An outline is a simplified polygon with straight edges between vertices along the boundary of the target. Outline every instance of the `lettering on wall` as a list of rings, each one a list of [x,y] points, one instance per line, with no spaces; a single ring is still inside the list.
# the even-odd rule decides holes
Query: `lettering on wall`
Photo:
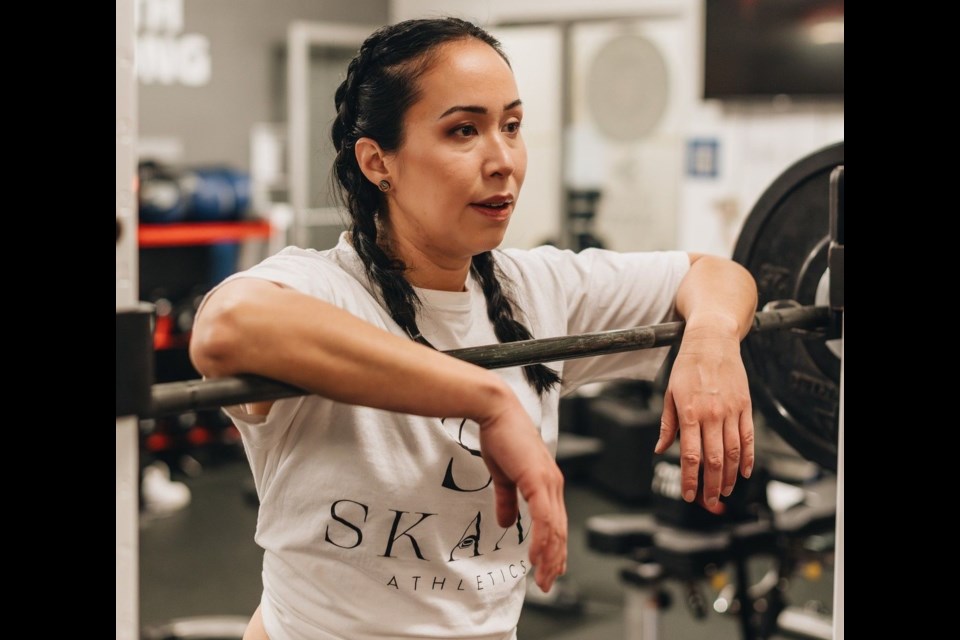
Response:
[[[135,0],[135,26],[137,34],[136,53],[137,78],[142,84],[181,85],[196,87],[210,83],[212,69],[209,38],[196,33],[184,33],[184,0]]]

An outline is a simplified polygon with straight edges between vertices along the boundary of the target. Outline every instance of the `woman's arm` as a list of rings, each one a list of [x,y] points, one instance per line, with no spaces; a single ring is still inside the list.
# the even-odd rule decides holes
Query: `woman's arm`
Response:
[[[226,284],[209,298],[197,318],[190,347],[190,355],[199,373],[211,378],[251,373],[293,384],[308,391],[341,402],[418,415],[467,417],[474,420],[485,418],[492,407],[502,404],[505,386],[496,375],[380,329],[327,302],[260,279],[244,278]]]
[[[196,320],[190,347],[191,360],[202,375],[213,378],[248,373],[278,380],[339,402],[425,416],[469,418],[480,424],[481,451],[494,480],[498,520],[506,528],[515,522],[518,509],[517,490],[527,499],[534,525],[530,556],[539,586],[546,592],[556,577],[565,570],[567,523],[563,499],[563,477],[531,420],[510,388],[496,374],[380,329],[327,302],[260,279],[242,278],[223,285],[208,298]]]
[[[681,453],[682,495],[690,503],[697,495],[699,467],[703,463],[703,500],[708,509],[717,511],[719,495],[728,496],[733,489],[739,469],[745,478],[751,475],[754,463],[754,429],[748,383],[740,351],[740,342],[751,328],[757,304],[757,289],[753,278],[747,270],[732,260],[690,253],[691,268],[681,283],[676,296],[677,311],[686,321],[684,333],[671,373],[665,398],[660,437],[655,449],[659,454],[672,444],[679,428]]]

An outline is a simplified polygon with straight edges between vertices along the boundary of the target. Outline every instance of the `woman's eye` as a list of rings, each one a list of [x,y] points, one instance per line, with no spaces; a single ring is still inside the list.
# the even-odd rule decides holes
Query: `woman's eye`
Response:
[[[515,134],[520,130],[521,124],[518,120],[514,122],[511,122],[505,125],[504,129],[506,133]]]
[[[454,135],[462,137],[468,137],[475,134],[477,129],[472,125],[464,125],[456,127],[452,132]]]

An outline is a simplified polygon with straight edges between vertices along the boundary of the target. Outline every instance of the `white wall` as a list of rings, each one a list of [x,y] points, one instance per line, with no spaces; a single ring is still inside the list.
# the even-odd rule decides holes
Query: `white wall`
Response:
[[[175,164],[226,164],[241,169],[250,168],[249,150],[251,130],[256,123],[285,121],[285,52],[288,26],[294,19],[365,25],[382,23],[388,19],[388,0],[354,0],[350,2],[322,2],[311,0],[137,0],[144,14],[139,35],[143,38],[155,35],[147,18],[152,7],[170,11],[182,10],[182,30],[173,38],[201,38],[208,43],[209,79],[205,84],[195,86],[182,83],[146,82],[141,78],[138,88],[139,151]]]
[[[502,246],[507,247],[530,247],[542,244],[549,239],[558,240],[561,233],[561,200],[562,144],[557,132],[562,131],[560,94],[560,60],[562,43],[559,28],[550,26],[491,28],[493,35],[499,39],[514,71],[524,109],[523,136],[528,150],[528,169],[519,200]]]
[[[570,162],[607,173],[598,221],[598,235],[607,235],[608,245],[620,251],[659,248],[664,244],[693,251],[730,255],[744,219],[767,186],[793,163],[813,151],[843,139],[843,103],[811,102],[723,103],[701,99],[702,22],[703,0],[436,0],[390,0],[391,21],[424,16],[455,15],[486,25],[537,21],[614,19],[656,39],[671,65],[671,110],[659,131],[660,148],[598,143],[596,137],[584,139],[573,108],[574,128],[537,132],[540,138],[568,136],[567,150],[578,155],[568,159],[567,182],[577,177],[568,170]],[[717,175],[712,178],[686,175],[686,147],[693,138],[715,141],[718,149]],[[549,52],[543,52],[515,65],[552,70],[560,61],[549,59]],[[562,175],[555,189],[543,183],[538,189],[562,193]],[[545,212],[543,226],[552,225],[559,215]],[[518,72],[518,83],[525,100],[526,81]],[[584,99],[582,95],[573,95],[573,106]],[[521,203],[530,204],[525,190]],[[536,92],[547,92],[541,82]],[[587,31],[601,27],[576,27]],[[511,47],[523,46],[511,40]]]
[[[597,187],[602,194],[597,207],[594,231],[605,247],[619,251],[671,249],[676,245],[676,212],[679,208],[683,137],[690,100],[681,81],[688,68],[682,59],[685,48],[681,18],[674,16],[588,22],[572,26],[570,36],[572,96],[565,177],[567,185],[579,188]],[[662,105],[661,109],[644,110],[644,105]],[[596,68],[598,58],[604,65]]]
[[[718,177],[714,178],[685,177],[682,203],[679,212],[678,246],[684,249],[731,256],[743,221],[764,191],[790,166],[803,157],[829,144],[844,140],[843,106],[828,103],[796,105],[755,104],[725,105],[709,101],[698,106],[688,128],[689,136],[717,140],[719,147]]]

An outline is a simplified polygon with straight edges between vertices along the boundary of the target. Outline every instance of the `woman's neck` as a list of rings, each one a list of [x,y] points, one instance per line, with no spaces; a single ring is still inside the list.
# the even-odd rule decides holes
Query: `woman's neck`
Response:
[[[465,285],[470,269],[470,260],[460,265],[441,265],[429,260],[422,260],[420,255],[415,257],[405,256],[402,259],[406,267],[404,276],[413,286],[424,289],[458,292],[465,290]]]
[[[459,258],[433,255],[413,244],[405,242],[400,239],[392,238],[396,240],[391,244],[390,253],[402,261],[406,267],[404,275],[410,284],[418,288],[456,292],[465,291],[465,286],[471,265],[471,257]]]

